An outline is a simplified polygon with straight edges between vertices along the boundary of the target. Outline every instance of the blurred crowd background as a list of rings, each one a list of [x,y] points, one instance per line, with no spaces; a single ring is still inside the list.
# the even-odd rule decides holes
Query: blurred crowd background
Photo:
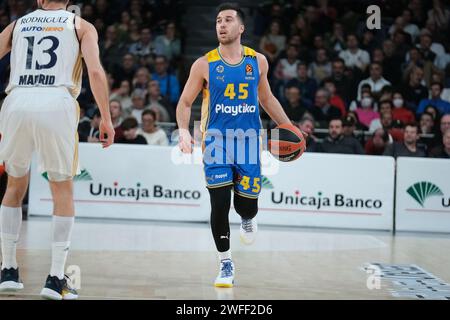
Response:
[[[450,8],[448,1],[436,0],[383,1],[293,0],[289,1],[245,2],[247,29],[251,29],[251,37],[256,38],[255,49],[266,56],[270,65],[269,79],[274,95],[278,98],[291,120],[308,134],[308,152],[315,152],[448,158],[450,154]],[[101,59],[107,73],[111,92],[110,107],[119,143],[164,145],[175,144],[177,139],[171,139],[171,132],[176,129],[175,116],[176,105],[189,72],[191,60],[186,58],[185,49],[190,39],[182,20],[191,2],[168,0],[94,0],[73,2],[81,8],[82,17],[95,25],[98,31]],[[84,72],[83,87],[79,100],[82,111],[79,128],[80,142],[98,142],[99,113],[89,87],[88,74]],[[0,5],[0,30],[35,8],[35,0],[3,0]],[[368,30],[366,26],[366,7],[376,3],[381,9],[381,30]],[[4,91],[8,82],[9,57],[0,60],[0,99],[4,98]],[[265,129],[274,125],[262,109],[261,115]],[[215,28],[211,25],[210,32],[215,35]]]

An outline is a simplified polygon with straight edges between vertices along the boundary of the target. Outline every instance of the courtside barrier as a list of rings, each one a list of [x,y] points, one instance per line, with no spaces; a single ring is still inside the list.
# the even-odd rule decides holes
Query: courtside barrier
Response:
[[[263,176],[261,181],[254,183],[248,187],[261,188],[258,220],[260,224],[275,225],[389,230],[393,228],[394,185],[395,162],[393,158],[387,157],[318,154],[312,153],[303,155],[299,160],[289,163],[282,163],[272,157],[268,152],[263,152]],[[210,209],[209,196],[206,190],[200,151],[197,147],[193,155],[181,155],[176,147],[115,145],[105,150],[94,144],[80,144],[80,161],[82,172],[75,180],[75,203],[78,217],[183,221],[209,221]],[[33,161],[30,186],[29,215],[50,215],[52,208],[50,192],[45,176],[39,174]],[[231,215],[231,222],[239,222],[239,218],[234,211]]]
[[[401,158],[397,158],[397,165],[396,188],[396,230],[404,231],[450,232],[450,161],[446,159]]]

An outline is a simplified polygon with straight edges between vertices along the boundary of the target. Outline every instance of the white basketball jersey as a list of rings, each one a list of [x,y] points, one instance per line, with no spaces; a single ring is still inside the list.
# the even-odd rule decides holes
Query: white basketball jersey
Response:
[[[17,20],[13,31],[11,55],[11,72],[9,84],[5,92],[9,94],[14,88],[21,87],[66,87],[74,98],[78,97],[81,88],[82,64],[80,45],[74,25],[75,17],[73,13],[63,10],[47,10],[39,9]]]

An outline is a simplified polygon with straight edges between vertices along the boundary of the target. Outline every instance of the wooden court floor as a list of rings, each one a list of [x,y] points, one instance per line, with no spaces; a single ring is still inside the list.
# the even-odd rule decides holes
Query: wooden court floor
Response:
[[[232,226],[232,249],[236,270],[235,285],[234,289],[217,289],[212,286],[218,270],[218,265],[208,224],[189,223],[133,222],[77,219],[68,265],[75,265],[80,271],[80,299],[271,299],[395,299],[383,282],[380,289],[369,290],[366,285],[368,274],[362,269],[366,263],[415,264],[425,269],[448,283],[450,282],[450,234],[422,234],[404,233],[393,236],[388,232],[272,227],[260,226],[257,242],[251,246],[240,245],[237,225]],[[50,218],[31,218],[24,222],[18,252],[18,260],[25,289],[15,296],[1,295],[0,299],[40,299],[39,294],[50,266]]]

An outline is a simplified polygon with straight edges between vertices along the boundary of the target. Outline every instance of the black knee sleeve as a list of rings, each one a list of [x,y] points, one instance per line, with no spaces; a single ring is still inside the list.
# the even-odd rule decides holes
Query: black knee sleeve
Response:
[[[237,213],[244,219],[252,219],[257,215],[258,211],[258,199],[253,199],[244,197],[239,195],[240,194],[235,193],[234,196],[234,206]]]
[[[231,186],[227,186],[223,187],[215,188],[208,189],[210,194],[211,212],[211,228],[215,243],[218,251],[223,252],[228,251],[230,247],[230,236],[229,217],[229,213],[231,202]]]

